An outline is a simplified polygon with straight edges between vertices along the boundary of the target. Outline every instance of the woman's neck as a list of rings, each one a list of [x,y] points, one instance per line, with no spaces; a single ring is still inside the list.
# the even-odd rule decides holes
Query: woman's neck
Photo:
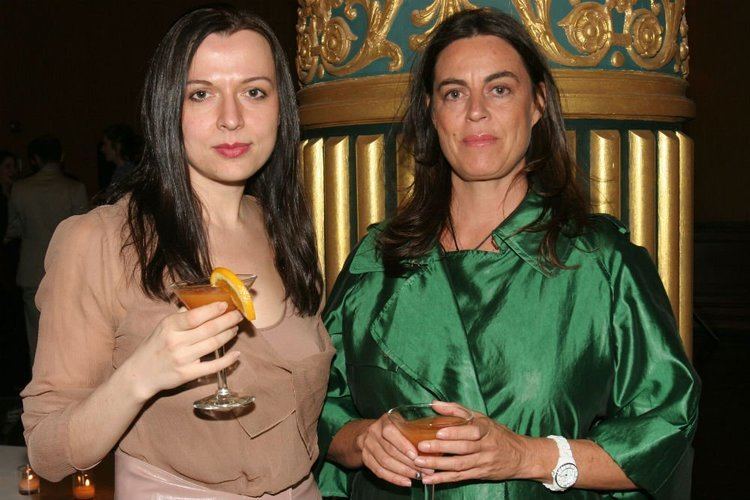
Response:
[[[198,179],[192,178],[191,183],[203,207],[203,215],[208,225],[226,229],[236,228],[243,223],[244,218],[242,201],[244,193],[244,186],[223,184],[207,179]]]
[[[456,241],[453,241],[454,234],[444,234],[442,240],[450,247],[456,246],[456,249],[470,249],[480,244],[479,248],[490,248],[492,243],[488,237],[490,233],[506,219],[522,202],[528,189],[528,181],[525,172],[521,171],[514,175],[486,181],[463,181],[454,174],[452,182],[452,191],[450,215],[452,220],[455,233]]]

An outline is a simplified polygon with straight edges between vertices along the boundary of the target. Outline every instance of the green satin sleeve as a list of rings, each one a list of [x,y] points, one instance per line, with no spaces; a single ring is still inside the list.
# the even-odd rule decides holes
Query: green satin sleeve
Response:
[[[346,264],[337,280],[323,314],[324,321],[336,351],[331,370],[327,395],[318,425],[318,438],[320,453],[315,469],[315,475],[323,497],[348,497],[350,476],[352,472],[326,459],[327,453],[334,436],[344,425],[353,420],[362,418],[358,413],[352,400],[346,373],[346,359],[343,347],[343,328],[342,315],[345,308],[346,298],[352,290],[354,277],[348,273]]]
[[[692,462],[691,442],[696,429],[700,381],[684,353],[669,302],[654,265],[643,248],[627,244],[603,258],[610,260],[603,265],[609,274],[613,305],[612,323],[611,327],[614,371],[607,418],[598,422],[586,436],[601,446],[620,466],[631,480],[656,498],[690,498],[689,472]]]

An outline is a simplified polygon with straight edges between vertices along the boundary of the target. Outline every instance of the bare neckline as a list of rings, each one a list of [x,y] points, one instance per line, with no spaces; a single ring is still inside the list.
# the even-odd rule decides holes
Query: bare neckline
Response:
[[[277,322],[270,325],[266,327],[255,327],[256,332],[263,332],[271,330],[277,328],[286,319],[287,315],[288,306],[287,305],[287,300],[284,300],[283,305],[283,310],[280,318]]]

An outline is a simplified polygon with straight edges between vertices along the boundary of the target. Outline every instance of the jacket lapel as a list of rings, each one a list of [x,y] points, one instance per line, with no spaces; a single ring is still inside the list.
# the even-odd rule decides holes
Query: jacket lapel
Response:
[[[407,374],[426,388],[441,400],[457,402],[475,410],[486,412],[485,404],[479,386],[475,367],[463,325],[442,260],[436,250],[420,262],[421,266],[405,279],[397,280],[401,283],[393,292],[371,324],[368,332],[385,354]]]

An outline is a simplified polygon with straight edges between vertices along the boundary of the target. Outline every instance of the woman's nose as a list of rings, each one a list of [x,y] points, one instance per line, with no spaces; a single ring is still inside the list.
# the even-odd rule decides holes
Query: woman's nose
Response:
[[[471,121],[478,121],[483,119],[487,117],[487,110],[486,105],[483,94],[472,94],[469,98],[467,113],[467,118]]]
[[[243,127],[244,123],[242,112],[237,98],[233,97],[229,97],[223,101],[221,106],[217,124],[220,129],[233,130]]]

